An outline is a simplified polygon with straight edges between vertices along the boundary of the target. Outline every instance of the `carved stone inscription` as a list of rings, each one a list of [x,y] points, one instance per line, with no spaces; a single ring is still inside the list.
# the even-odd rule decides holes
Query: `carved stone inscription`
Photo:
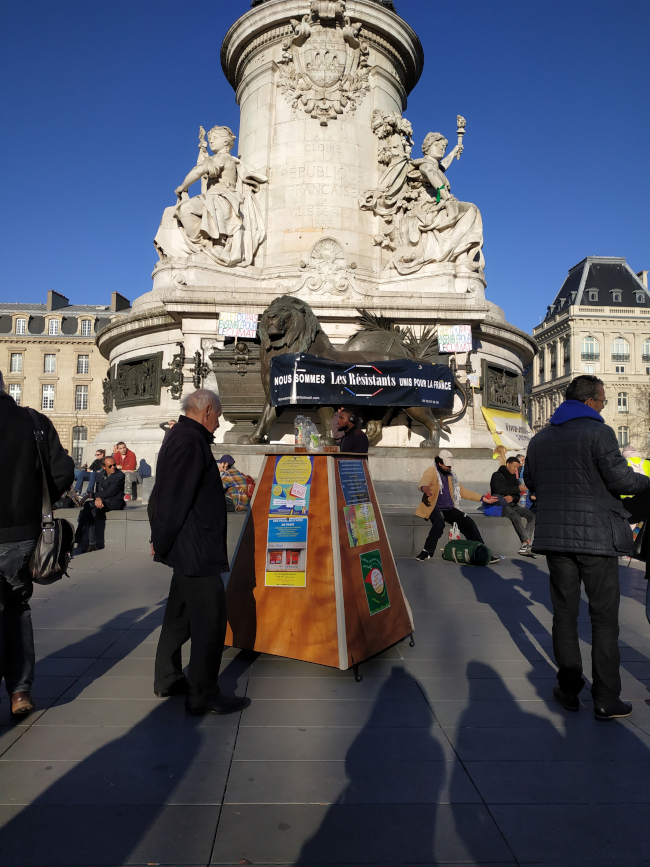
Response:
[[[117,366],[112,388],[115,399],[115,405],[117,409],[140,405],[160,405],[162,352],[154,354],[130,359],[120,362]]]

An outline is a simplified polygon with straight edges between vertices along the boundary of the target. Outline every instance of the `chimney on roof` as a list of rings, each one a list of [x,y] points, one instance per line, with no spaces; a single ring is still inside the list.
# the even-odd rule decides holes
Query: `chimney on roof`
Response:
[[[49,290],[47,294],[47,310],[52,311],[70,306],[69,300],[61,294],[53,290]]]
[[[129,309],[131,305],[129,300],[118,292],[112,292],[111,297],[111,312],[119,312],[123,310]]]
[[[638,271],[637,276],[644,285],[647,289],[648,287],[648,274],[649,272],[647,270],[643,270],[639,272]]]

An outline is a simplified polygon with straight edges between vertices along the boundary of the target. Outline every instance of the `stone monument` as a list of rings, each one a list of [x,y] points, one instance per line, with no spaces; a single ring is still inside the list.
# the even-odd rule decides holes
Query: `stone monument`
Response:
[[[502,310],[486,299],[481,213],[476,204],[458,201],[451,191],[454,172],[462,171],[463,137],[471,154],[471,119],[431,117],[431,126],[455,129],[459,141],[450,149],[443,133],[413,129],[406,115],[408,95],[418,83],[425,62],[420,40],[390,0],[254,0],[252,8],[230,27],[222,46],[220,62],[240,107],[239,139],[214,116],[199,119],[198,159],[180,184],[184,167],[169,182],[170,200],[153,241],[159,258],[153,270],[153,288],[133,302],[132,312],[102,330],[97,341],[110,366],[104,386],[107,425],[96,441],[106,445],[122,439],[153,465],[163,434],[160,423],[178,414],[178,398],[201,383],[224,395],[225,420],[216,437],[231,444],[253,432],[263,410],[259,339],[219,335],[219,315],[241,313],[260,315],[278,296],[293,296],[311,305],[332,345],[342,347],[356,331],[360,308],[421,334],[449,324],[471,325],[474,352],[452,361],[462,383],[471,374],[480,376],[484,361],[520,375],[535,353],[532,338],[507,323]],[[466,407],[440,435],[440,443],[458,448],[486,448],[494,444],[482,416],[479,382],[472,378]],[[383,431],[379,446],[415,447],[430,435],[401,412]],[[287,412],[271,428],[269,442],[287,441],[294,429]],[[200,180],[200,193],[190,196],[189,187]],[[422,141],[421,156],[413,152],[415,139]]]

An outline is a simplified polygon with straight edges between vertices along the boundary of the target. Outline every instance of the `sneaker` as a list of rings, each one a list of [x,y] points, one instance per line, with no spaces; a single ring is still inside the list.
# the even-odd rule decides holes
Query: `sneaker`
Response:
[[[489,565],[495,565],[501,562],[501,558],[497,556],[493,556],[490,560]]]
[[[537,559],[537,555],[532,552],[532,549],[530,545],[526,546],[525,547],[525,551],[520,549],[519,553],[523,556],[529,557],[535,559]]]
[[[131,501],[132,498],[131,495],[127,494],[124,495],[124,500],[127,501]]]
[[[579,711],[580,705],[578,696],[564,691],[558,686],[553,689],[553,695],[562,706],[567,710],[574,712]]]
[[[414,559],[415,559],[422,562],[430,559],[434,556],[427,551],[423,549]]]
[[[594,703],[594,715],[596,719],[606,721],[619,718],[624,718],[630,716],[633,711],[632,704],[619,699],[607,706],[604,706]]]
[[[530,547],[526,544],[522,544],[522,545],[518,551],[519,556],[520,555],[526,555]]]

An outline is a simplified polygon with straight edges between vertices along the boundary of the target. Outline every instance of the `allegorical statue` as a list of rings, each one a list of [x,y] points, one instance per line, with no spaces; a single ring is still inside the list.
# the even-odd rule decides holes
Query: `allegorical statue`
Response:
[[[423,158],[415,160],[410,158],[413,145],[411,124],[397,112],[386,113],[376,110],[373,115],[373,130],[382,142],[379,153],[379,162],[387,166],[380,179],[378,189],[365,192],[360,198],[360,207],[384,219],[383,232],[374,238],[374,243],[395,252],[390,265],[403,275],[414,273],[429,263],[453,263],[458,271],[479,272],[484,268],[482,218],[475,204],[459,201],[452,195],[446,172],[455,158],[459,158],[463,151],[462,139],[465,123],[464,118],[458,117],[458,145],[445,157],[448,141],[441,133],[428,133],[422,146]]]
[[[256,198],[261,183],[267,183],[267,178],[230,154],[236,137],[228,127],[214,126],[206,136],[213,153],[208,153],[204,128],[200,128],[198,161],[180,186],[176,188],[177,204],[165,209],[154,243],[162,259],[169,257],[186,257],[193,253],[205,253],[217,263],[227,266],[247,266],[252,264],[256,253],[265,238],[263,220]],[[201,194],[190,198],[187,190],[196,180],[201,180]]]

